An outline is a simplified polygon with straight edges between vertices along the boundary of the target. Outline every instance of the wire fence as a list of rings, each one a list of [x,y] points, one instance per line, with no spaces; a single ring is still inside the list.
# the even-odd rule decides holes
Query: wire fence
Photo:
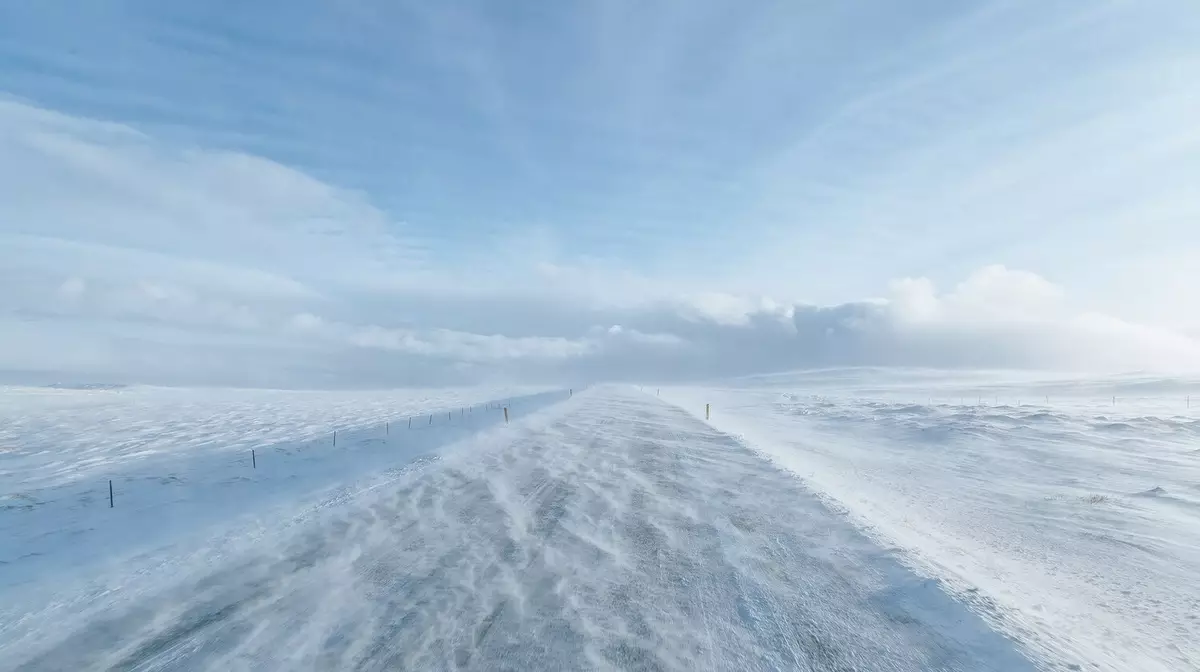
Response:
[[[244,448],[188,449],[183,451],[157,450],[133,455],[119,454],[112,457],[118,470],[99,481],[69,477],[36,485],[29,483],[23,490],[17,480],[9,481],[15,491],[0,494],[0,514],[29,512],[64,503],[72,507],[105,501],[111,509],[148,484],[174,489],[171,502],[204,495],[196,489],[227,489],[234,483],[269,481],[274,474],[300,485],[351,475],[357,469],[403,464],[408,460],[492,426],[511,422],[517,409],[532,411],[559,400],[574,397],[571,389],[465,405],[417,414],[394,416],[374,424],[334,428],[323,435],[267,443]],[[94,472],[96,458],[90,456],[88,470]],[[0,533],[7,526],[0,516]],[[338,451],[336,460],[329,452]]]

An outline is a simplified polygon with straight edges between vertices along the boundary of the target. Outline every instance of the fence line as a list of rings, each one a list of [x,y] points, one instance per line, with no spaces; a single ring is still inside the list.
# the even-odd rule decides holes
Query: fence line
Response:
[[[502,410],[505,424],[510,422],[509,407],[515,405],[510,399],[502,405],[496,402],[489,402],[478,404],[483,408]],[[115,508],[115,494],[113,480],[108,478],[110,508]],[[466,423],[468,411],[473,417],[474,403],[467,407],[460,407],[460,417]],[[293,442],[298,444],[320,445],[319,437]],[[390,420],[386,420],[384,424],[386,442],[390,444]],[[257,469],[256,449],[251,448],[251,466],[253,470]],[[337,446],[338,429],[333,429],[332,434],[332,448]],[[447,410],[447,424],[453,423],[453,415],[452,410]],[[407,426],[409,430],[413,429],[412,424],[413,416],[407,416]],[[370,431],[371,425],[356,428],[352,431]],[[434,414],[430,413],[428,425],[433,426]],[[573,388],[567,392],[569,398],[573,396]],[[294,443],[291,441],[281,441],[280,444],[287,443]],[[539,394],[531,396],[538,397],[543,396]]]
[[[502,410],[505,424],[510,422],[509,406],[513,405],[511,400],[503,405],[497,402],[480,403],[481,408],[486,408],[490,410]],[[108,479],[110,508],[115,508],[115,493],[113,479]],[[460,407],[460,418],[466,418],[466,412],[473,414],[474,404],[468,407]],[[712,403],[705,403],[705,421],[711,420]],[[251,468],[257,470],[256,450],[251,448]],[[390,419],[384,422],[385,437],[390,437]],[[332,446],[337,447],[337,435],[339,430],[335,429],[332,433]],[[407,416],[407,428],[412,431],[412,421],[414,416]],[[1119,397],[1115,395],[1110,397],[1110,404],[1115,407]],[[1185,395],[1185,408],[1190,409],[1190,395]],[[447,417],[448,423],[453,423],[452,411],[447,411]],[[1143,397],[1137,399],[1162,400],[1165,397]],[[1078,402],[1085,402],[1087,398],[1067,397]],[[981,394],[977,398],[977,405],[984,406]],[[994,397],[994,406],[1000,406],[998,395]],[[433,425],[434,414],[430,413],[428,424]],[[1050,399],[1047,394],[1044,399],[1046,405],[1050,405]],[[960,406],[966,406],[964,397],[960,397]],[[935,398],[929,396],[928,401],[930,405],[934,404]],[[568,398],[573,397],[573,389],[568,389]],[[312,444],[316,439],[298,442]],[[1022,400],[1017,398],[1017,407],[1022,406]],[[656,392],[656,397],[661,395],[660,387]],[[356,431],[370,429],[369,425]],[[390,438],[385,440],[390,443]]]

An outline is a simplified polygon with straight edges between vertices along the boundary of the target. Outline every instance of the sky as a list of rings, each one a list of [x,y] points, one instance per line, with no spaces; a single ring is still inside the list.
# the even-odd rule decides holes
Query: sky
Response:
[[[739,3],[721,0],[524,3],[350,0],[166,3],[151,0],[43,1],[0,6],[0,381],[64,380],[299,387],[427,385],[491,381],[681,380],[826,366],[910,366],[1176,372],[1200,367],[1200,32],[1200,6],[1193,0],[948,0]]]

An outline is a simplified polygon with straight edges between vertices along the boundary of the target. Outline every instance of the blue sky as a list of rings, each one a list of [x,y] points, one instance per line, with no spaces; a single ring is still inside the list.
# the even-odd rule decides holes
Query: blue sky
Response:
[[[131,0],[85,3],[43,0],[0,9],[0,277],[5,283],[0,326],[15,344],[0,368],[178,381],[296,384],[456,380],[488,376],[681,375],[834,363],[1186,369],[1200,362],[1200,223],[1200,6],[1188,0],[1104,1],[725,2],[437,3],[376,0],[170,3]]]

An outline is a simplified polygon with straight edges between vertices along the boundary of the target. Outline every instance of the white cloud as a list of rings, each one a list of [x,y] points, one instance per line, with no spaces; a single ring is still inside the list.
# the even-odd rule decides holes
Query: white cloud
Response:
[[[1106,315],[1036,273],[986,264],[946,291],[924,276],[895,280],[884,298],[817,305],[719,288],[719,281],[631,270],[612,260],[560,259],[551,233],[538,234],[527,249],[521,241],[433,261],[362,195],[330,186],[302,173],[257,157],[172,147],[126,127],[78,119],[4,100],[0,104],[0,220],[0,371],[159,382],[283,385],[425,384],[500,375],[518,378],[691,377],[751,373],[799,367],[865,364],[1167,370],[1200,368],[1200,345],[1192,335]]]
[[[951,292],[938,297],[934,283],[927,278],[905,278],[891,282],[889,300],[897,319],[915,322],[940,320],[963,321],[991,321],[1008,322],[1052,318],[1064,308],[1065,292],[1058,286],[1031,272],[1008,269],[1002,265],[989,265],[975,271]]]
[[[78,277],[70,277],[61,284],[58,289],[59,296],[67,300],[73,301],[78,299],[83,295],[86,290],[86,282]]]
[[[667,333],[648,333],[634,329],[627,328],[620,325],[612,325],[606,330],[592,330],[602,332],[609,342],[616,343],[625,343],[639,345],[677,347],[682,347],[687,345],[686,341],[676,335]]]
[[[244,154],[171,147],[126,127],[66,116],[10,100],[0,99],[0,240],[9,270],[107,276],[169,278],[177,285],[221,292],[294,296],[312,293],[297,279],[353,282],[355,276],[376,275],[395,268],[417,270],[423,255],[420,244],[396,235],[400,227],[358,194],[330,186],[280,164]]]
[[[891,281],[889,299],[899,320],[916,321],[929,320],[937,317],[940,309],[940,302],[936,294],[936,289],[932,281],[926,278],[904,278]]]
[[[592,346],[584,341],[550,337],[508,337],[501,335],[484,335],[437,329],[424,333],[402,329],[390,329],[371,325],[350,330],[349,341],[360,347],[393,350],[415,355],[447,358],[470,362],[492,362],[510,360],[543,359],[554,360],[579,356],[590,351]]]
[[[706,321],[725,326],[748,326],[755,317],[767,317],[786,323],[790,321],[794,307],[782,304],[768,297],[754,298],[719,292],[705,292],[683,296],[675,301],[676,308],[683,317],[695,321]]]
[[[321,318],[306,312],[294,315],[290,321],[290,325],[297,329],[305,331],[312,331],[321,328],[326,323]]]

